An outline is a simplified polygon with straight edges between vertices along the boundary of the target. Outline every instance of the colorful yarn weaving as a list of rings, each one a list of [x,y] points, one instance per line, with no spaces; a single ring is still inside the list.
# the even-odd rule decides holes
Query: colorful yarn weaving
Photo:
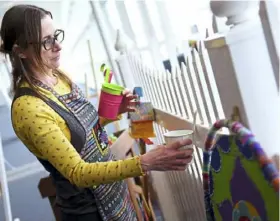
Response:
[[[267,156],[253,134],[240,123],[227,120],[218,120],[210,130],[206,139],[203,163],[203,181],[205,196],[205,202],[208,221],[216,221],[221,220],[225,221],[234,220],[241,220],[242,217],[248,220],[261,221],[274,220],[279,219],[279,200],[278,196],[279,190],[279,174],[272,161]],[[217,136],[217,131],[223,127],[227,127],[234,135],[223,135]]]

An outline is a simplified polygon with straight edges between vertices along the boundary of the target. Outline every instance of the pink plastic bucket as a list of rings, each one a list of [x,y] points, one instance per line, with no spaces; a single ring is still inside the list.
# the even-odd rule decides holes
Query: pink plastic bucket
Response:
[[[107,93],[101,90],[100,100],[99,103],[98,112],[99,116],[109,119],[113,120],[117,118],[119,110],[120,104],[122,103],[123,95],[115,95]]]

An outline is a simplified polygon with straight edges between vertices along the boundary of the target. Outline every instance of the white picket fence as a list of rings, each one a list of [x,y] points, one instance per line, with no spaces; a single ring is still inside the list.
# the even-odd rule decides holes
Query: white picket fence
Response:
[[[197,136],[193,163],[189,166],[185,172],[167,172],[169,173],[155,172],[152,173],[153,181],[153,186],[155,187],[163,214],[166,221],[176,221],[189,220],[200,221],[205,219],[205,213],[203,197],[202,180],[202,151],[205,135],[210,126],[218,119],[224,118],[224,115],[217,87],[207,51],[202,41],[197,41],[197,50],[193,48],[185,58],[186,64],[182,63],[181,66],[173,64],[172,74],[168,71],[162,72],[149,67],[144,63],[139,56],[126,52],[122,52],[122,48],[116,47],[122,54],[117,61],[120,71],[123,83],[126,87],[137,86],[142,86],[144,93],[144,100],[152,102],[157,112],[169,113],[169,115],[175,116],[189,128],[193,127],[194,116],[195,110],[198,113],[197,128],[203,128],[203,132],[204,136]],[[158,119],[154,126],[156,134],[155,144],[160,144],[164,143],[163,134],[168,131],[169,125],[176,122],[167,122],[164,113],[162,121]],[[117,40],[120,41],[120,32]],[[129,76],[124,73],[131,73]]]
[[[198,53],[195,49],[191,50],[189,55],[186,56],[186,66],[183,62],[180,69],[177,65],[173,68],[172,73],[167,72],[160,72],[147,67],[139,60],[131,55],[128,56],[131,66],[134,71],[133,73],[137,80],[143,87],[145,93],[145,97],[149,100],[152,101],[155,107],[181,117],[193,120],[193,114],[197,109],[199,118],[199,123],[206,126],[210,125],[218,119],[224,117],[224,115],[221,104],[211,65],[209,59],[207,52],[204,47],[203,42],[199,41]]]
[[[192,49],[185,54],[186,64],[182,63],[180,68],[173,64],[172,73],[159,71],[145,65],[140,58],[129,52],[119,32],[115,47],[120,53],[117,62],[123,83],[126,87],[142,86],[144,91],[144,99],[152,102],[155,107],[157,122],[155,126],[156,135],[155,144],[164,144],[163,133],[171,129],[191,129],[193,125],[193,112],[198,112],[196,145],[193,164],[184,172],[170,172],[166,173],[152,172],[153,185],[156,190],[165,221],[199,221],[206,220],[205,213],[202,180],[202,150],[206,135],[210,127],[217,119],[230,118],[237,114],[240,121],[254,132],[270,156],[278,152],[276,147],[280,145],[280,141],[276,135],[275,131],[280,132],[280,121],[275,109],[280,111],[280,103],[278,90],[267,49],[266,42],[258,16],[256,16],[257,10],[250,10],[258,4],[248,2],[248,12],[240,7],[241,11],[235,11],[236,15],[233,19],[231,10],[224,12],[225,16],[229,15],[230,21],[234,27],[223,35],[215,35],[210,38],[198,42],[198,50]],[[230,8],[232,3],[238,8],[243,2],[222,2]],[[270,138],[273,133],[275,137],[272,143]],[[265,105],[265,97],[271,102]],[[240,22],[239,18],[245,18],[244,22]],[[265,114],[267,121],[262,120]],[[220,133],[228,134],[226,130]]]
[[[197,124],[207,128],[217,120],[224,117],[220,100],[216,84],[214,78],[208,55],[203,43],[200,40],[198,50],[192,49],[186,59],[186,65],[182,62],[181,68],[177,67],[173,69],[172,73],[153,70],[142,63],[141,59],[138,59],[132,55],[128,55],[127,57],[137,83],[143,87],[144,95],[147,100],[151,101],[156,108],[186,120],[193,121],[193,114],[197,109],[198,115],[198,119]],[[174,220],[182,221],[186,216],[190,220],[196,220],[198,221],[205,220],[205,212],[203,199],[202,180],[202,153],[201,146],[197,146],[195,149],[193,162],[185,172],[171,172],[165,173],[157,172],[153,172],[153,184],[156,189],[164,216],[165,220]],[[160,144],[164,143],[163,135],[167,130],[163,121],[163,126],[159,124],[155,124],[156,138],[156,144]],[[198,140],[198,143],[202,144],[204,140]]]

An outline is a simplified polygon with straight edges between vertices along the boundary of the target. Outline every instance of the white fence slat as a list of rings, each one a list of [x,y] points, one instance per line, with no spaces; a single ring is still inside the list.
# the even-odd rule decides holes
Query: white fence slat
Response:
[[[206,51],[205,46],[200,40],[199,49],[199,54],[200,60],[204,75],[210,98],[210,100],[212,104],[214,114],[214,118],[217,120],[218,119],[223,119],[224,117],[224,115],[222,107],[220,98],[217,87],[212,68],[209,58],[207,50]]]
[[[146,85],[144,83],[143,76],[141,74],[140,68],[138,62],[135,57],[132,57],[131,60],[132,65],[134,72],[135,72],[138,79],[140,85],[138,86],[142,86],[144,94],[144,98],[142,99],[147,100],[145,99],[149,100],[148,91],[146,87],[145,87]]]
[[[195,155],[198,165],[197,164],[197,169],[199,172],[200,175],[201,173],[201,177],[202,179],[202,174],[203,158],[203,153],[202,148],[204,148],[204,146],[198,147],[196,144],[195,146]],[[201,141],[199,142],[204,144],[203,145],[205,144]]]
[[[174,86],[172,82],[174,75],[174,74],[167,71],[166,75],[167,77],[167,84],[170,92],[169,92],[170,94],[172,107],[174,108],[174,114],[178,115],[179,111],[178,100],[176,96]]]
[[[150,81],[147,67],[142,67],[142,72],[143,78],[145,82],[145,84],[148,89],[149,93],[150,100],[153,104],[155,101],[153,89],[150,86]]]
[[[142,86],[142,80],[139,75],[139,72],[137,68],[136,62],[136,58],[133,56],[128,54],[127,57],[128,61],[130,65],[133,76],[134,76],[135,82],[137,82],[136,86],[137,85],[138,86]]]
[[[163,82],[165,89],[166,94],[167,94],[169,109],[171,113],[175,114],[175,108],[173,103],[172,94],[172,93],[168,84],[168,78],[171,76],[169,75],[170,73],[166,71],[163,76],[164,81]]]
[[[174,72],[174,75],[172,83],[173,83],[173,88],[174,86],[176,98],[178,102],[179,113],[180,113],[179,115],[183,117],[187,117],[187,116],[184,106],[184,102],[183,97],[180,92],[180,86],[178,77],[179,73],[178,73],[179,71],[177,66]]]
[[[151,90],[150,90],[146,75],[145,70],[142,66],[141,67],[139,63],[139,69],[141,70],[140,73],[140,74],[142,78],[143,85],[146,89],[147,96],[150,101],[153,101]]]
[[[170,94],[169,88],[167,84],[167,74],[166,72],[161,75],[162,79],[162,84],[164,91],[165,94],[167,99],[166,98],[167,110],[170,111],[172,113],[174,113],[174,107],[172,106],[172,102]]]
[[[164,100],[163,95],[163,93],[160,86],[160,82],[158,81],[160,81],[159,76],[160,72],[158,71],[156,71],[155,74],[154,78],[155,80],[155,87],[157,88],[159,97],[160,108],[163,109],[165,108]]]
[[[162,133],[159,127],[161,127],[157,124],[154,124],[154,128],[155,130],[156,136],[153,140],[157,143],[154,144],[160,145],[164,143],[162,136]]]
[[[155,101],[153,88],[152,90],[152,87],[150,87],[150,82],[149,75],[148,71],[150,71],[145,67],[140,68],[142,69],[142,75],[147,89],[149,94],[150,100],[153,104]]]
[[[200,112],[199,113],[198,108],[194,98],[194,91],[192,89],[191,84],[189,78],[189,74],[187,70],[187,68],[183,63],[182,65],[182,78],[183,80],[186,93],[187,96],[189,101],[191,113],[191,118],[189,119],[193,119],[194,116],[193,115],[196,110],[198,111],[199,121],[196,121],[199,123],[200,120],[200,124],[202,122]],[[189,66],[189,62],[187,57],[187,66]]]
[[[146,99],[144,100],[147,100],[151,101],[150,91],[147,84],[146,83],[144,74],[142,70],[141,65],[139,61],[137,61],[136,66],[136,70],[138,71],[138,75],[141,80],[142,85],[144,92],[144,98],[148,98]]]
[[[201,97],[203,104],[207,120],[209,125],[210,125],[216,121],[214,120],[216,120],[214,116],[213,109],[210,98],[207,86],[205,80],[203,70],[201,66],[200,59],[198,53],[199,52],[193,51],[192,56],[195,61],[196,65],[194,65],[194,70],[196,74],[197,78],[198,85],[201,93]]]
[[[176,107],[175,107],[177,115],[180,116],[184,116],[183,108],[182,99],[180,96],[179,91],[179,86],[177,82],[178,76],[178,69],[179,68],[175,67],[173,72],[171,76],[171,80],[170,82],[172,86],[173,91],[175,100],[175,103]]]
[[[180,68],[180,73],[178,73],[178,81],[180,94],[183,100],[184,111],[187,117],[187,119],[192,119],[192,116],[194,111],[191,107],[190,100],[188,96],[187,95],[188,93],[186,88],[185,83],[182,76],[184,72],[183,71],[184,65],[182,62],[182,68]]]
[[[153,171],[151,174],[153,182],[153,186],[157,187],[156,188],[157,193],[159,201],[161,202],[160,205],[161,211],[164,211],[164,209],[169,208],[168,213],[163,213],[163,216],[164,220],[169,221],[170,220],[178,221],[173,219],[175,218],[177,213],[176,209],[176,205],[171,203],[170,204],[170,199],[172,199],[172,191],[170,191],[172,187],[169,185],[166,174],[162,172]],[[164,193],[167,189],[168,191],[164,194],[158,194],[160,193]]]
[[[164,144],[165,142],[163,135],[165,133],[165,129],[159,125],[157,123],[156,127],[157,126],[159,133],[158,132],[157,136],[159,139],[159,144]]]
[[[155,104],[154,104],[155,106],[160,108],[161,106],[160,93],[159,89],[160,90],[156,85],[156,74],[157,74],[155,70],[153,70],[153,71],[150,75],[151,83],[151,87],[154,88],[154,94],[156,99],[155,100]]]
[[[130,64],[131,70],[132,72],[137,86],[140,86],[142,84],[142,80],[140,78],[139,73],[136,68],[136,57],[131,54],[127,54],[126,58],[128,59],[128,63]]]
[[[204,93],[200,79],[198,68],[200,63],[196,56],[196,51],[194,48],[192,51],[191,49],[190,57],[189,55],[192,65],[190,66],[190,70],[192,74],[192,79],[196,97],[196,100],[200,108],[202,117],[203,118],[203,122],[205,125],[209,125],[210,123],[210,118],[208,118],[207,113],[207,107],[206,102],[204,98]]]
[[[164,77],[165,81],[166,91],[168,94],[170,98],[169,99],[169,105],[171,109],[171,112],[176,115],[176,110],[173,96],[172,89],[170,85],[171,73],[168,71],[166,71],[165,74],[165,79]]]
[[[166,90],[164,86],[164,85],[163,81],[164,83],[163,75],[166,73],[160,73],[158,76],[158,80],[161,91],[163,96],[163,102],[165,111],[166,110],[170,110],[169,107],[169,105],[167,95]]]
[[[207,121],[205,111],[201,97],[200,89],[198,85],[197,78],[196,74],[194,70],[195,61],[193,58],[193,49],[188,57],[188,62],[187,69],[189,77],[191,87],[193,91],[194,99],[196,103],[198,114],[198,115],[200,119],[203,124],[207,125]]]
[[[152,76],[153,72],[150,68],[150,70],[146,69],[146,72],[147,80],[149,83],[150,88],[152,97],[153,100],[152,100],[155,105],[158,106],[157,90],[155,86],[154,88]]]
[[[1,187],[3,194],[2,193],[3,200],[3,204],[5,217],[5,221],[13,221],[11,207],[9,191],[7,177],[5,165],[4,160],[3,146],[2,145],[1,134],[0,136],[0,179]]]

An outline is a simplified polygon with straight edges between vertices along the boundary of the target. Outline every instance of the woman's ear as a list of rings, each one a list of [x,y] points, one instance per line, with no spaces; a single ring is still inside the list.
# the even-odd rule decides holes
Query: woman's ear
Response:
[[[27,57],[24,52],[24,50],[20,48],[20,45],[19,47],[16,43],[13,47],[13,52],[21,58],[23,59],[27,58]]]

